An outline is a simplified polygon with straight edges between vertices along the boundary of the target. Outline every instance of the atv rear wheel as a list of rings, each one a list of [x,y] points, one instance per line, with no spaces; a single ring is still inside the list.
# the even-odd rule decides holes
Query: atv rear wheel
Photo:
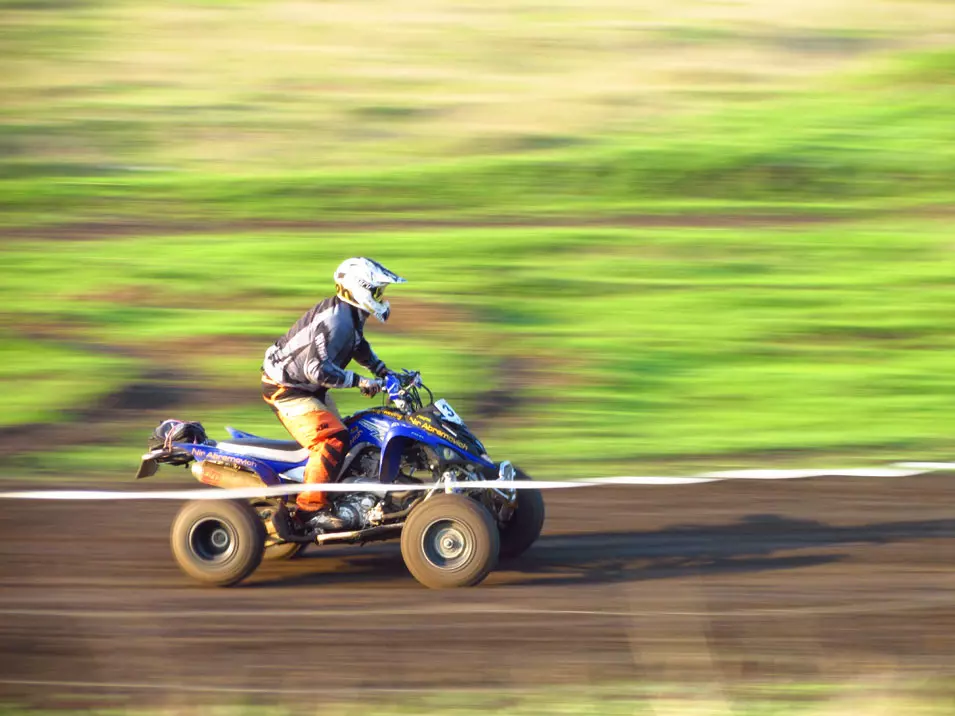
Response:
[[[523,490],[517,490],[517,505],[509,521],[500,527],[500,555],[503,560],[518,557],[533,545],[540,536],[545,519],[545,508],[542,493],[538,490]],[[531,481],[530,476],[518,470],[515,479],[522,481]]]
[[[412,510],[402,530],[401,539],[401,552],[407,568],[422,585],[434,589],[473,586],[483,581],[496,565],[500,547],[498,529],[492,516],[483,505],[466,496],[453,494],[440,494],[427,500]]]
[[[189,576],[204,584],[214,586],[231,586],[245,579],[259,566],[264,553],[265,530],[257,515],[246,502],[232,501],[194,501],[188,503],[179,511],[171,530],[171,545],[174,556],[181,569]]]

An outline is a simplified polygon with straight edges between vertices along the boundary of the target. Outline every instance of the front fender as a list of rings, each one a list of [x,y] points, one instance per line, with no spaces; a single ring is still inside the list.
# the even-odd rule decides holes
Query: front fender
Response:
[[[381,452],[379,471],[379,481],[384,484],[392,484],[399,471],[401,456],[408,447],[417,442],[428,443],[427,434],[417,428],[402,424],[395,424],[386,433]]]
[[[422,429],[405,424],[396,424],[390,428],[386,434],[382,450],[379,470],[380,482],[387,484],[393,483],[399,472],[401,457],[405,450],[415,443],[423,443],[439,452],[446,447],[454,450],[456,454],[464,456],[468,461],[486,468],[493,465],[480,457],[473,455],[455,444],[434,435]]]

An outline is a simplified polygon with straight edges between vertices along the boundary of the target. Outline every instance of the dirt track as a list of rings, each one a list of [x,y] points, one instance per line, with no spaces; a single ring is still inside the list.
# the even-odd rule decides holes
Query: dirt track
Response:
[[[478,589],[436,593],[420,588],[405,571],[395,544],[310,552],[292,563],[263,566],[250,583],[228,591],[195,587],[176,571],[165,540],[177,503],[0,503],[0,700],[58,706],[94,703],[172,704],[198,700],[308,701],[318,694],[437,688],[521,688],[533,685],[648,680],[653,682],[788,679],[815,682],[892,674],[908,677],[955,673],[955,475],[901,479],[831,478],[784,483],[740,482],[666,488],[599,488],[547,493],[549,520],[543,540],[521,560],[505,565]]]

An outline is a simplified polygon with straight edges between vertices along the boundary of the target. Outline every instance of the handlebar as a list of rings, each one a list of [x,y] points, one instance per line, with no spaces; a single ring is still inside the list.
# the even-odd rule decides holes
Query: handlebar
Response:
[[[431,403],[434,399],[433,394],[422,382],[420,372],[405,369],[400,372],[390,373],[383,379],[379,379],[382,388],[391,402],[401,411],[408,413],[420,410],[423,406],[423,402],[419,393],[419,389],[424,389],[428,393]]]

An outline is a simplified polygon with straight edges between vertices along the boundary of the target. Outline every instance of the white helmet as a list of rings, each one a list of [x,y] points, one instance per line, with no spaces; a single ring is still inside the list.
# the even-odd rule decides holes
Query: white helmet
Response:
[[[386,285],[394,283],[406,283],[405,279],[392,272],[373,260],[362,257],[348,259],[341,263],[334,273],[337,295],[345,302],[375,316],[379,321],[386,322],[390,314],[390,303],[381,301]]]

